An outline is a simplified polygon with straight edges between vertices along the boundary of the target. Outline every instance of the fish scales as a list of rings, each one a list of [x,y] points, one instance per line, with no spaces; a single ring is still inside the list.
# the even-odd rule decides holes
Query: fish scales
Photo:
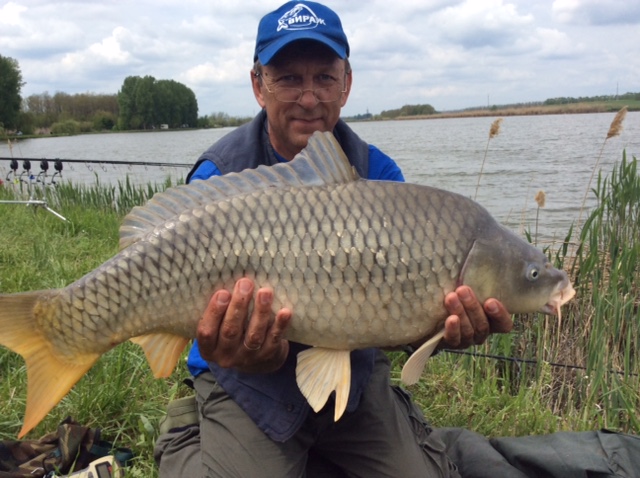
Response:
[[[432,190],[393,183],[360,181],[343,185],[314,187],[290,191],[276,190],[233,198],[220,204],[221,214],[208,205],[208,211],[195,210],[163,225],[51,299],[57,310],[55,321],[39,316],[39,322],[61,350],[105,352],[126,337],[141,335],[157,330],[177,331],[194,338],[197,323],[210,293],[222,287],[230,288],[239,277],[253,277],[259,285],[274,287],[274,309],[289,307],[305,320],[292,323],[288,337],[295,341],[331,348],[353,348],[403,344],[426,335],[440,324],[432,324],[426,331],[419,316],[442,307],[444,294],[454,289],[464,257],[471,246],[472,236],[465,241],[459,231],[477,229],[478,222],[489,219],[486,214],[459,214],[456,203]],[[451,249],[436,234],[458,238]],[[63,323],[64,329],[51,327],[69,316],[69,303],[73,320]],[[420,220],[412,220],[414,228],[404,227],[409,218],[420,214]],[[368,204],[366,210],[358,207],[345,208],[344,204]],[[209,215],[219,218],[215,223],[203,219]],[[278,214],[286,202],[288,214]],[[254,217],[266,217],[259,223]]]
[[[336,390],[336,420],[345,409],[349,380],[331,374],[338,370],[349,370],[349,351],[357,348],[398,346],[433,336],[406,365],[414,378],[435,346],[447,314],[443,297],[462,283],[470,284],[480,299],[496,297],[515,311],[551,310],[567,299],[570,286],[565,274],[552,268],[543,254],[501,226],[480,205],[459,195],[420,185],[358,179],[331,134],[313,135],[306,150],[289,164],[283,164],[175,188],[129,213],[121,229],[121,252],[65,289],[0,296],[0,324],[7,332],[0,337],[0,343],[24,355],[30,380],[53,397],[45,403],[29,391],[23,434],[34,426],[103,353],[129,338],[142,346],[157,377],[170,374],[188,338],[194,338],[197,324],[214,290],[231,289],[240,277],[251,277],[258,287],[271,287],[274,292],[274,312],[286,306],[295,312],[286,338],[315,347],[298,354],[298,385],[315,411],[323,407],[331,390]],[[331,366],[317,367],[318,362],[330,360]],[[38,334],[28,333],[27,327],[33,327]],[[26,323],[17,327],[15,317]]]

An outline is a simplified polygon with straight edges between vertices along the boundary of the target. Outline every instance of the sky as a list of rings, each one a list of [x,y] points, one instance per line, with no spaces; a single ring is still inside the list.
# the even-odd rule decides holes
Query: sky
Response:
[[[640,91],[640,0],[328,0],[323,3],[338,12],[350,44],[355,83],[342,115],[375,114],[407,104],[431,104],[437,111],[451,111],[471,107],[543,101],[548,98],[611,95]],[[267,0],[105,0],[98,2],[87,0],[0,0],[0,55],[18,60],[23,79],[22,97],[48,92],[116,94],[127,76],[145,76],[178,81],[195,91],[200,116],[219,112],[234,116],[254,116],[259,110],[249,84],[257,26],[261,17],[284,2]]]

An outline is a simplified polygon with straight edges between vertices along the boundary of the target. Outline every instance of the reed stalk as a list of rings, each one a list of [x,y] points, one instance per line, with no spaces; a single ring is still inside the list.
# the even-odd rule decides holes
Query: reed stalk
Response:
[[[490,144],[491,139],[498,135],[500,131],[501,124],[503,120],[502,118],[495,119],[491,125],[483,158],[480,170],[474,195],[474,200],[477,200],[477,195],[485,164],[488,152],[489,142]]]
[[[598,170],[599,166],[607,140],[620,134],[622,130],[622,126],[627,112],[627,106],[620,109],[613,119],[604,141],[599,152],[588,183],[585,192],[580,209],[578,219],[576,224],[576,228],[579,229],[581,224],[582,214],[583,214],[587,198],[595,175]]]

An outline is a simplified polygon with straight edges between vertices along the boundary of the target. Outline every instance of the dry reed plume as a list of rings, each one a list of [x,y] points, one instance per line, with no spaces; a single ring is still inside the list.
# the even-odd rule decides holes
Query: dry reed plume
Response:
[[[612,122],[606,138],[607,139],[614,137],[619,135],[622,130],[622,124],[626,116],[627,111],[627,107],[625,106],[617,113]]]
[[[534,244],[538,245],[537,244],[538,226],[539,213],[540,209],[545,207],[546,201],[546,194],[543,190],[539,190],[534,199],[538,206],[536,213],[535,227]]]
[[[474,200],[476,199],[486,159],[488,151],[489,144],[491,139],[498,135],[500,131],[500,127],[503,120],[502,118],[497,118],[491,125],[483,159],[478,179],[474,196]]]
[[[622,125],[627,113],[627,106],[620,109],[614,118],[611,124],[606,137],[602,145],[601,149],[594,166],[584,195],[576,225],[576,230],[579,230],[582,216],[585,206],[587,197],[590,190],[595,173],[598,169],[605,145],[607,140],[620,134],[622,130]]]

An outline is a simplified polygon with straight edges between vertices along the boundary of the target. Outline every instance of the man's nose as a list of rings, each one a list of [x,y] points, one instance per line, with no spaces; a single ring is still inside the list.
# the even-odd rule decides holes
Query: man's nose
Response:
[[[301,95],[298,101],[299,104],[304,107],[314,107],[319,101],[315,94],[315,89],[311,88],[301,89]]]

